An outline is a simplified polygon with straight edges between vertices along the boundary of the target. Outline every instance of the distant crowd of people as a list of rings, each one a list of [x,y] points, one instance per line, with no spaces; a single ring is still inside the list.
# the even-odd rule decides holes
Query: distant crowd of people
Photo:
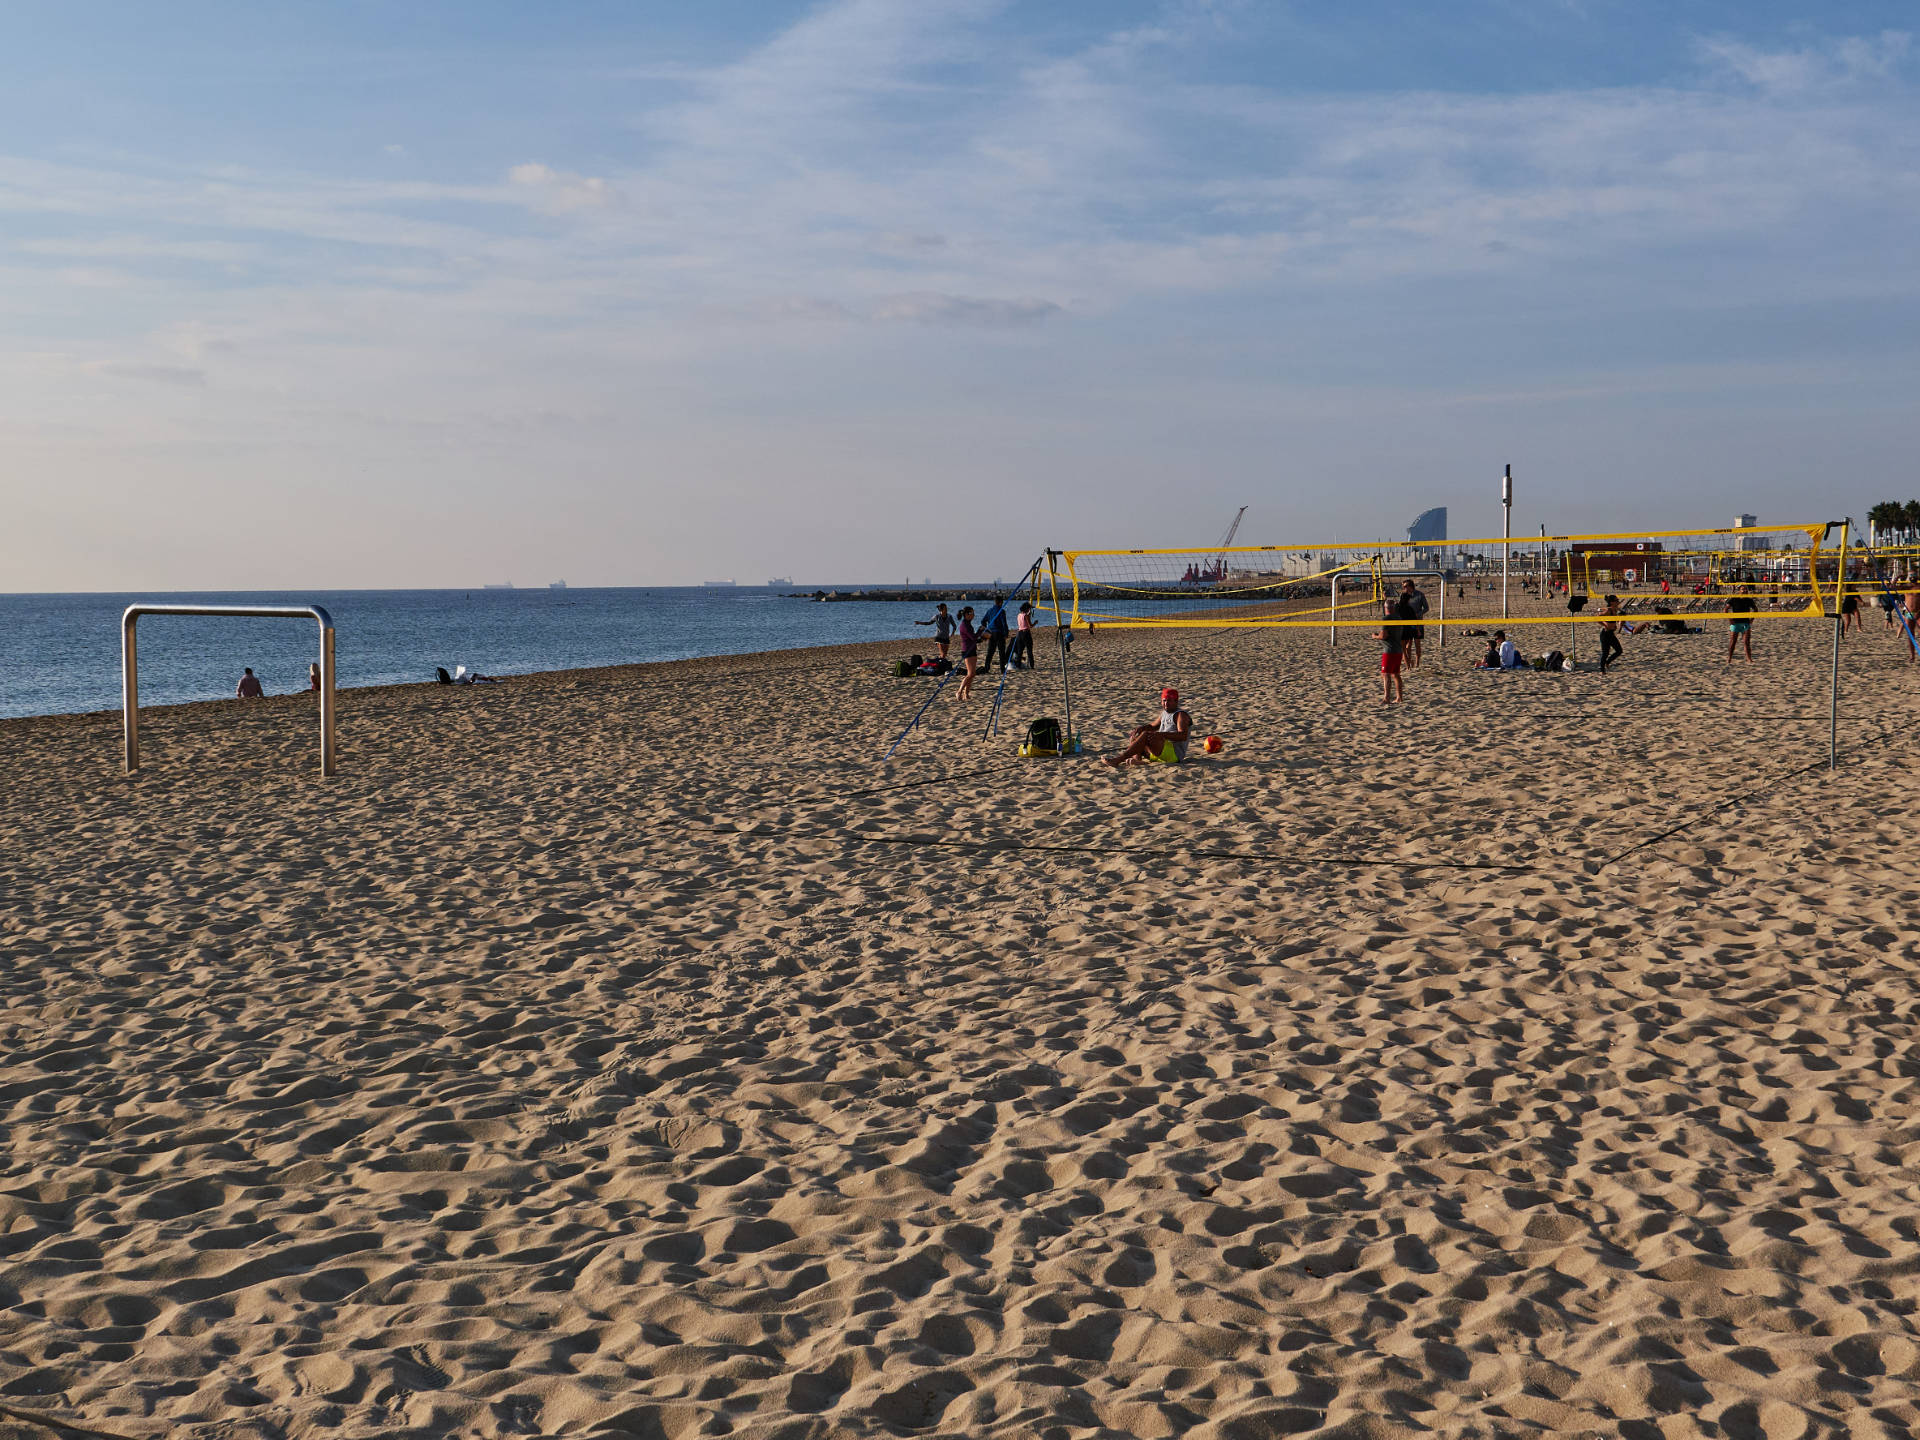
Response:
[[[932,628],[941,661],[957,640],[963,674],[955,698],[968,699],[979,670],[1033,668],[1033,605],[1022,601],[1009,622],[1005,604],[996,602],[982,626],[970,604],[951,614],[946,603],[938,603],[933,617],[913,623]],[[1380,649],[1381,705],[1404,703],[1405,675],[1421,668],[1430,601],[1411,576],[1381,608]],[[1192,716],[1181,704],[1178,690],[1170,686],[1161,692],[1161,714],[1152,722],[1132,728],[1124,747],[1102,759],[1112,767],[1152,762],[1172,764],[1184,759],[1193,734]],[[1643,632],[1689,633],[1690,627],[1659,604],[1650,618],[1628,619],[1618,594],[1606,593],[1598,616],[1599,672],[1606,675],[1627,653],[1621,637]],[[1754,661],[1752,633],[1758,611],[1782,603],[1777,596],[1755,596],[1751,587],[1703,581],[1694,593],[1719,597],[1728,617],[1725,662]],[[1875,598],[1886,628],[1903,632],[1911,660],[1920,661],[1920,573],[1901,577]],[[1503,629],[1494,629],[1474,669],[1505,671],[1574,669],[1568,657],[1556,649],[1531,660]],[[1859,593],[1848,592],[1837,607],[1843,633],[1862,629]],[[1587,603],[1558,582],[1550,582],[1553,592],[1567,595],[1575,613]],[[1672,594],[1670,581],[1658,581],[1659,594]],[[1221,742],[1209,736],[1206,748],[1215,750]]]

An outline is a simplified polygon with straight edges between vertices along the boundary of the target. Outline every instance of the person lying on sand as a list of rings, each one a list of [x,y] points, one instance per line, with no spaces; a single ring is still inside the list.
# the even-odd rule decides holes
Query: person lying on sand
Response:
[[[1175,764],[1184,758],[1192,732],[1192,716],[1180,706],[1178,690],[1168,686],[1160,692],[1162,711],[1155,724],[1138,727],[1132,731],[1128,744],[1117,754],[1102,757],[1103,764],[1113,768],[1134,764],[1151,763]]]

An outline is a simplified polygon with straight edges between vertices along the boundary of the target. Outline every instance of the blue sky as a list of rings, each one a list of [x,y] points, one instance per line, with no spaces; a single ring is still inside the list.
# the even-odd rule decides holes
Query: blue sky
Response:
[[[492,579],[620,584],[1012,573],[1044,546],[1207,542],[1243,502],[1253,544],[1390,535],[1430,503],[1451,505],[1456,535],[1496,529],[1499,467],[1515,464],[1522,530],[1824,520],[1914,490],[1920,60],[1906,6],[1610,3],[1018,5],[911,0],[809,5],[51,5],[0,10],[0,434],[12,524],[0,528],[0,589],[469,585]]]

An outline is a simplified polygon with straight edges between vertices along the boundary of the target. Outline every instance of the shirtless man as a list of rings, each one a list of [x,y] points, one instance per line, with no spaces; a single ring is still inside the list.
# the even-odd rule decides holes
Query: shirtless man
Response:
[[[1126,746],[1116,754],[1102,757],[1103,763],[1112,768],[1152,762],[1174,764],[1183,759],[1192,733],[1192,717],[1180,704],[1178,690],[1168,686],[1160,694],[1162,712],[1154,724],[1134,728]]]

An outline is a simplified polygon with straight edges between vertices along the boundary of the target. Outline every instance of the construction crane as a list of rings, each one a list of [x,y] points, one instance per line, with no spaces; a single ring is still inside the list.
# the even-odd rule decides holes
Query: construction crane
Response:
[[[1220,553],[1213,568],[1213,574],[1207,578],[1216,582],[1224,580],[1227,575],[1227,557],[1224,552],[1230,549],[1248,507],[1244,504],[1239,509],[1227,529],[1219,546]]]

